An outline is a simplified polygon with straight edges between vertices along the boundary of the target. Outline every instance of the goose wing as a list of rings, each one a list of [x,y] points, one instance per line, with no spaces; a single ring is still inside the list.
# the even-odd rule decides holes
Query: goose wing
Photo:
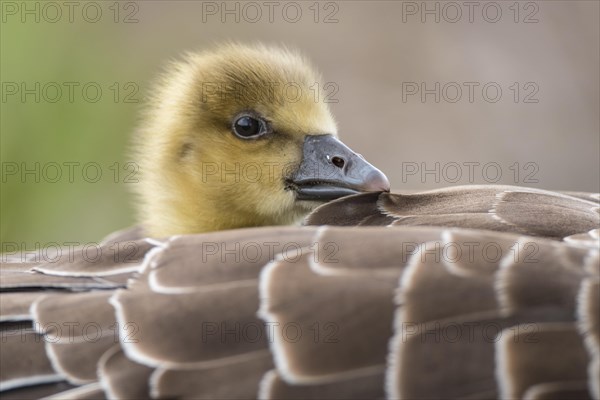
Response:
[[[539,236],[559,239],[600,227],[600,198],[598,194],[577,192],[556,192],[522,187],[489,185],[491,186],[461,186],[409,194],[385,193],[369,193],[345,197],[322,205],[307,217],[305,224],[310,225],[331,225],[346,226],[363,225],[386,226],[435,226],[458,227],[517,233],[532,236]]]
[[[0,357],[0,387],[4,398],[184,398],[457,398],[600,398],[600,268],[597,225],[593,230],[582,216],[579,230],[535,227],[538,236],[524,235],[521,229],[531,232],[533,223],[513,224],[511,232],[438,226],[370,227],[281,227],[257,228],[147,240],[130,230],[107,238],[94,253],[74,250],[51,258],[15,255],[4,257],[0,278],[0,331],[2,338]],[[359,219],[343,207],[353,203],[375,225],[395,225],[378,221],[391,215],[370,213],[383,205],[394,210],[393,196],[370,194],[336,202],[349,219]],[[591,215],[580,211],[593,202],[584,197],[560,194],[545,203],[547,213],[562,207],[568,215]],[[466,214],[456,200],[454,214]],[[424,204],[434,210],[437,196]],[[563,242],[539,236],[567,237]]]

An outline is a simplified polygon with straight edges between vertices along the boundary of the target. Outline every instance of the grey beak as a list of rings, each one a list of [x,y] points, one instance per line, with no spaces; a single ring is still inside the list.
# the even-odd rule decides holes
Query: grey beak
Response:
[[[290,187],[297,192],[297,200],[327,201],[349,195],[365,192],[378,192],[390,190],[390,184],[386,176],[379,170],[332,135],[314,135],[305,137],[302,163],[292,178]]]

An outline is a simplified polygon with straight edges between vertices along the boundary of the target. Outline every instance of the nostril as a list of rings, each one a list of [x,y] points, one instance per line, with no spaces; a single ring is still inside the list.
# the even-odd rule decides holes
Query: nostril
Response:
[[[339,168],[343,168],[345,164],[345,162],[343,158],[339,157],[336,156],[331,159],[331,161],[335,166]]]

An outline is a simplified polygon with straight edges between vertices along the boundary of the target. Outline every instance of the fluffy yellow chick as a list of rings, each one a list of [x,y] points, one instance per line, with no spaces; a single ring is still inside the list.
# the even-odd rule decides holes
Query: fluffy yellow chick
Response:
[[[196,233],[244,227],[293,224],[323,202],[350,194],[368,191],[389,191],[389,183],[386,176],[338,140],[336,124],[322,95],[316,98],[316,87],[323,87],[319,76],[300,55],[287,49],[255,45],[228,44],[210,51],[188,54],[183,61],[172,63],[151,95],[151,100],[144,115],[144,122],[135,138],[135,157],[140,167],[141,180],[137,186],[139,219],[147,233],[153,236]]]

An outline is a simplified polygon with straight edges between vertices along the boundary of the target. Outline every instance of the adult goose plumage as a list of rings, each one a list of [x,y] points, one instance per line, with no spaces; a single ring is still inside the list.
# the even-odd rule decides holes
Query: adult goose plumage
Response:
[[[234,398],[529,398],[600,398],[599,198],[597,194],[553,192],[535,189],[497,186],[459,187],[412,194],[381,193],[388,188],[385,176],[334,138],[334,126],[323,103],[247,102],[208,96],[209,108],[198,104],[197,87],[223,79],[229,84],[256,76],[285,82],[290,71],[305,71],[305,64],[292,53],[258,47],[229,46],[219,52],[190,57],[158,91],[154,114],[143,128],[142,158],[147,171],[140,192],[143,202],[140,227],[109,235],[92,255],[82,248],[55,254],[4,254],[0,278],[1,388],[3,398]],[[290,168],[274,168],[275,179],[251,184],[221,180],[203,181],[199,164],[209,162],[221,169],[233,153],[235,161],[259,163],[260,158],[245,159],[245,144],[277,165],[286,164]],[[248,116],[271,123],[269,134],[249,141],[235,136],[235,121]],[[219,211],[218,195],[228,198],[227,208],[242,220],[209,218]],[[312,209],[302,226],[275,226],[222,230],[250,226],[289,224]],[[208,207],[196,215],[195,195]],[[344,161],[343,167],[328,163],[336,156]],[[213,81],[197,74],[201,64]],[[200,131],[197,118],[213,128]],[[245,188],[249,196],[231,197]],[[237,70],[219,68],[238,64]],[[296,74],[295,81],[309,83]]]

